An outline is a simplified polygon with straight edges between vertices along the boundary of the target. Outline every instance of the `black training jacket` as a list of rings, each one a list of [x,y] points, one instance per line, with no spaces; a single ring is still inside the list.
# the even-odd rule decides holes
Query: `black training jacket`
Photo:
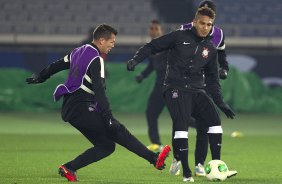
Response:
[[[133,58],[135,60],[139,63],[151,55],[162,51],[169,50],[168,59],[168,65],[165,78],[164,85],[164,91],[171,88],[177,88],[183,90],[198,90],[205,89],[212,97],[215,103],[218,104],[223,103],[223,99],[221,93],[221,88],[219,82],[218,71],[217,54],[217,50],[210,41],[211,37],[209,36],[202,38],[197,36],[195,27],[190,30],[177,30],[165,35],[158,38],[154,39],[150,42],[146,44],[138,50]]]

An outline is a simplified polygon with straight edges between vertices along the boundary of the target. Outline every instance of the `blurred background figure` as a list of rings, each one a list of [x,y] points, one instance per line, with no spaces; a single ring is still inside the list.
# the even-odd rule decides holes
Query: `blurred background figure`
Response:
[[[167,56],[168,52],[160,52],[162,53],[157,53],[149,57],[149,62],[145,69],[141,73],[136,76],[136,80],[139,84],[153,72],[156,71],[156,77],[153,89],[148,100],[147,105],[146,112],[146,116],[148,127],[148,132],[151,143],[147,148],[153,151],[160,151],[163,147],[160,139],[158,127],[158,119],[161,113],[165,106],[164,98],[161,94],[163,93],[163,84],[165,76],[167,63]],[[152,20],[149,29],[149,34],[152,40],[161,36],[162,36],[162,28],[160,22],[157,20]]]

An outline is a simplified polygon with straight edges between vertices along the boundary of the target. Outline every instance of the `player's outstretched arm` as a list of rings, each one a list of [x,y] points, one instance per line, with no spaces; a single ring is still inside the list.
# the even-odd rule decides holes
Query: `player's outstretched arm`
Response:
[[[135,60],[133,59],[130,59],[127,63],[127,70],[130,71],[134,71],[135,70],[135,66],[139,63]]]
[[[135,78],[137,83],[140,83],[151,74],[154,69],[153,66],[152,61],[149,61],[148,65],[146,67],[140,74],[135,77],[137,78]]]
[[[146,44],[140,48],[139,49],[135,54],[134,57],[127,62],[127,70],[130,71],[134,71],[136,65],[141,62],[148,57],[153,54],[168,50],[176,44],[175,41],[176,38],[179,33],[179,31],[175,31],[157,38]]]
[[[219,78],[224,80],[225,79],[227,78],[229,69],[229,65],[227,60],[225,48],[225,37],[223,33],[223,37],[219,46],[217,49],[218,55],[218,60],[220,69],[219,72]]]
[[[227,117],[232,119],[235,117],[235,113],[234,112],[230,107],[229,105],[224,102],[223,97],[221,91],[221,87],[219,82],[219,78],[217,70],[218,66],[216,61],[217,61],[216,57],[214,57],[212,61],[208,64],[208,68],[206,70],[206,87],[205,89],[209,95],[210,95],[214,102],[217,106]]]
[[[32,74],[32,76],[28,78],[26,78],[27,85],[28,84],[35,84],[42,83],[46,81],[46,79],[41,78],[40,75],[36,74]]]
[[[38,74],[34,74],[30,77],[26,79],[27,84],[36,84],[45,82],[48,78],[56,73],[57,73],[63,70],[69,69],[70,66],[69,55],[68,55],[63,58],[55,62],[54,62],[45,68],[40,72]]]
[[[224,103],[223,103],[219,105],[218,104],[219,109],[225,114],[227,118],[234,119],[235,115],[235,113],[228,104]]]

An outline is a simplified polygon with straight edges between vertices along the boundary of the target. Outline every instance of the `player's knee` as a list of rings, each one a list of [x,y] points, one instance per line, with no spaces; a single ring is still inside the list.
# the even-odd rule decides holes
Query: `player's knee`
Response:
[[[148,119],[155,119],[156,116],[154,112],[153,114],[153,111],[149,109],[147,109],[145,113],[146,113],[147,120]]]
[[[203,141],[208,139],[208,135],[207,131],[205,132],[198,133],[197,131],[197,136],[196,137],[197,141]]]
[[[117,144],[113,143],[109,146],[108,150],[111,154],[112,153],[115,151],[116,145]]]
[[[188,131],[175,131],[174,134],[174,139],[188,139]]]
[[[111,143],[107,143],[104,147],[105,152],[106,150],[107,155],[108,155],[112,154],[115,150],[116,144],[113,142],[109,142]]]
[[[112,119],[112,121],[107,128],[108,128],[108,129],[111,133],[115,133],[121,129],[122,124],[118,121],[114,119],[113,121]]]
[[[212,126],[208,128],[208,132],[206,133],[217,134],[222,134],[223,132],[222,127],[220,126]]]
[[[123,124],[119,123],[119,125],[112,128],[110,131],[111,134],[110,135],[112,139],[112,140],[116,141],[116,140],[121,138],[122,137],[126,137],[131,134],[128,130]]]
[[[208,131],[208,128],[197,127],[196,129],[197,133],[197,135],[206,135]]]
[[[159,114],[155,112],[146,112],[146,116],[148,123],[155,124],[159,121],[158,120],[160,114]]]

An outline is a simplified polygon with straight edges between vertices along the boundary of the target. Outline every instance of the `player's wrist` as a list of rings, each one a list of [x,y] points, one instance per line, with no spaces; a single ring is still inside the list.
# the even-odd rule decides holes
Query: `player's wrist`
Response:
[[[127,70],[130,71],[134,71],[135,67],[138,63],[135,59],[130,59],[127,63]]]
[[[228,70],[227,70],[223,68],[222,67],[219,71],[219,78],[222,79],[226,79],[228,74]]]

